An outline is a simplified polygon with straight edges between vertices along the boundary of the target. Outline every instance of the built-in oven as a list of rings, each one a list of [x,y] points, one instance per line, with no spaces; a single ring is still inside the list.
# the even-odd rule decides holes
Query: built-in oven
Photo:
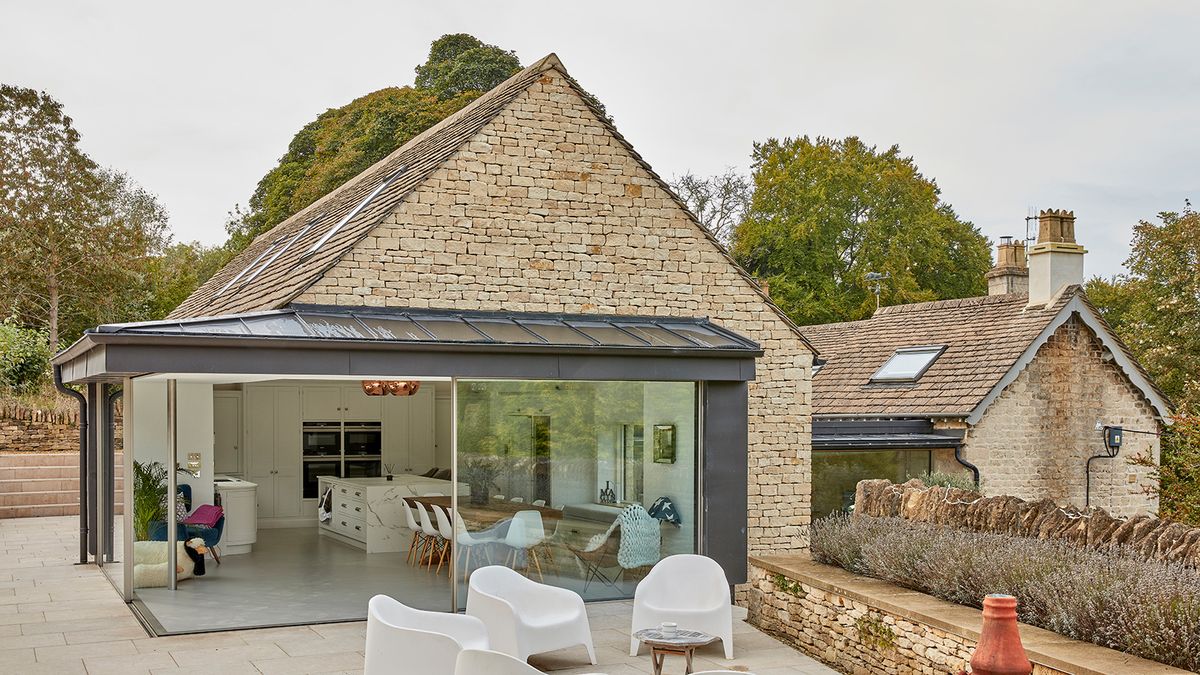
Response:
[[[307,458],[312,457],[340,457],[342,453],[342,430],[340,422],[304,422],[302,429],[302,455]]]
[[[345,472],[344,477],[349,478],[358,478],[381,477],[381,461],[378,457],[374,459],[347,459],[344,464],[345,466]]]
[[[324,476],[341,477],[341,461],[337,459],[304,459],[302,463],[303,499],[314,499],[319,497],[318,491],[319,487],[319,477]]]
[[[354,457],[373,457],[377,458],[381,456],[382,440],[381,422],[345,422],[344,427],[344,453],[347,459]]]

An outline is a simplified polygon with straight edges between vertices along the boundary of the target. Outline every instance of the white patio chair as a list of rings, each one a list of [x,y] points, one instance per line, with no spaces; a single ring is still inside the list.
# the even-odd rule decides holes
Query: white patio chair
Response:
[[[681,554],[670,556],[658,562],[636,588],[632,618],[630,656],[636,656],[641,643],[632,634],[642,629],[657,627],[663,622],[676,622],[681,629],[701,631],[721,639],[727,659],[733,659],[733,625],[731,600],[728,581],[720,565],[710,558],[701,555]]]
[[[456,666],[455,675],[479,675],[483,674],[492,675],[543,675],[541,671],[515,658],[503,653],[489,650],[477,650],[471,649],[460,652]],[[588,675],[604,675],[597,673],[589,673]]]
[[[539,578],[544,580],[538,550],[545,540],[545,531],[540,511],[526,510],[515,513],[510,523],[504,543],[512,549],[510,559],[510,567],[515,567],[518,555],[523,551],[526,555],[526,571],[528,572],[531,565],[536,568]]]
[[[403,510],[406,520],[406,525],[412,532],[412,537],[406,561],[410,564],[414,563],[416,558],[416,554],[424,543],[424,533],[413,514],[412,507],[406,501],[403,505]]]
[[[587,650],[591,664],[595,666],[596,660],[590,626],[582,598],[576,592],[535,582],[506,567],[493,565],[477,569],[469,581],[466,614],[480,619],[487,628],[491,649],[503,652],[523,661],[531,655],[582,644]]]
[[[399,670],[427,675],[453,675],[458,653],[464,649],[488,649],[487,628],[476,618],[453,613],[424,611],[411,608],[385,595],[375,595],[369,602],[366,635],[365,662],[365,675],[389,675]]]
[[[432,563],[432,557],[441,551],[444,544],[439,531],[431,522],[427,511],[421,503],[416,503],[416,507],[424,538],[425,543],[418,555],[418,561],[427,558],[430,565]]]
[[[455,533],[446,511],[437,505],[432,505],[439,535],[444,543],[440,553],[436,572],[439,573],[443,563],[451,552],[450,542],[455,541]],[[451,567],[448,564],[448,572]]]

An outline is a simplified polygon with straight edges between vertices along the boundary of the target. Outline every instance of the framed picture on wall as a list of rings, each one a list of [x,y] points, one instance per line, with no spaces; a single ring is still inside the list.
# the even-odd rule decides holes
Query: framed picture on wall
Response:
[[[676,459],[676,430],[674,425],[655,425],[653,431],[653,441],[654,445],[653,454],[653,460],[657,463],[675,463]]]

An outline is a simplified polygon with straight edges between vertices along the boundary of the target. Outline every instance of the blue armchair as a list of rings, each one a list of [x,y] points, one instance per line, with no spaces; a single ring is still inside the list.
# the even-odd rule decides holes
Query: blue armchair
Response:
[[[213,527],[198,525],[186,525],[182,523],[177,523],[177,537],[179,541],[185,541],[192,538],[199,537],[203,539],[206,547],[212,552],[214,560],[220,565],[219,553],[216,547],[222,536],[226,517],[222,515]],[[153,541],[167,541],[166,521],[152,521],[149,525],[149,539]],[[179,486],[180,491],[183,495],[185,505],[190,512],[191,500],[191,486],[184,484]]]

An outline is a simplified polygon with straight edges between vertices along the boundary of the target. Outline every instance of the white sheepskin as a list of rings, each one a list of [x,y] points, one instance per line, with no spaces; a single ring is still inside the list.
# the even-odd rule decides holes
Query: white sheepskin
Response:
[[[167,587],[168,555],[168,544],[164,541],[136,541],[134,545],[134,588]],[[186,543],[180,540],[177,544],[177,581],[193,577],[195,564],[185,550]]]

